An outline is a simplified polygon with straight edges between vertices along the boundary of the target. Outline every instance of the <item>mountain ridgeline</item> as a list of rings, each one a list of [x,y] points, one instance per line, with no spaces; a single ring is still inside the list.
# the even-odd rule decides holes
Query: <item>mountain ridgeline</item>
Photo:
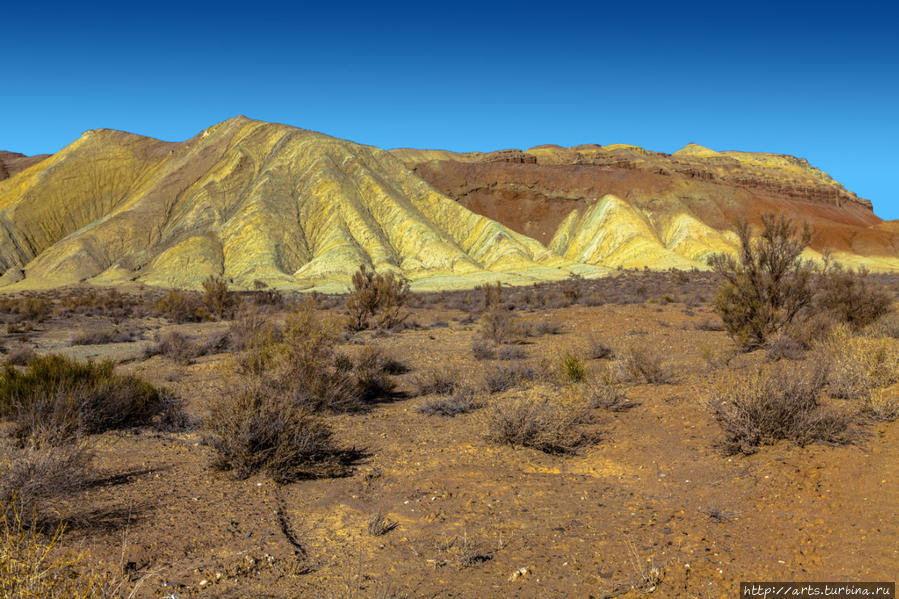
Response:
[[[877,270],[899,268],[899,228],[874,216],[871,206],[804,161],[788,156],[713,151],[692,145],[670,156],[627,146],[544,147],[482,154],[462,154],[424,150],[383,150],[284,125],[237,117],[205,130],[188,141],[172,143],[112,130],[91,130],[55,155],[30,157],[0,152],[0,290],[46,288],[83,283],[114,285],[136,282],[153,286],[196,288],[210,275],[226,277],[237,289],[264,285],[287,289],[343,290],[360,264],[408,278],[417,289],[463,288],[494,280],[516,284],[563,279],[573,272],[588,277],[602,276],[615,267],[702,268],[711,253],[736,249],[736,236],[730,231],[736,218],[754,219],[763,211],[785,213],[810,223],[818,233],[810,257],[828,247],[840,261]]]

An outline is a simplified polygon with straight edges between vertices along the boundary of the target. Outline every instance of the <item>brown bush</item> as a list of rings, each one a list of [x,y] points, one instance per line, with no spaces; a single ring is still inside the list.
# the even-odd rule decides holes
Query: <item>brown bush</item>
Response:
[[[649,346],[631,346],[621,353],[616,363],[618,378],[623,381],[641,382],[649,384],[660,384],[671,383],[674,374],[664,365],[664,358],[659,351]]]
[[[129,328],[122,328],[118,326],[109,326],[101,328],[81,331],[72,340],[72,345],[94,345],[112,343],[121,343],[134,341],[142,337],[141,333],[137,329]]]
[[[764,345],[768,338],[788,325],[811,300],[810,277],[811,269],[800,261],[800,254],[812,238],[807,224],[800,234],[787,217],[766,214],[762,216],[763,229],[759,238],[753,241],[746,221],[738,222],[737,231],[741,245],[739,261],[730,255],[717,254],[709,262],[722,281],[714,301],[715,308],[721,318],[728,333],[742,348],[749,350]]]
[[[233,293],[229,291],[228,284],[223,278],[210,275],[202,284],[202,301],[207,313],[219,320],[232,316],[236,303]]]
[[[240,480],[258,472],[264,473],[277,483],[282,484],[302,479],[342,476],[348,473],[356,453],[337,446],[331,430],[323,420],[270,386],[257,382],[233,394],[227,394],[214,399],[205,423],[210,435],[208,442],[215,452],[211,466],[217,469],[230,471]]]
[[[568,278],[560,282],[560,284],[562,295],[567,301],[569,305],[575,303],[583,296],[584,290],[584,277],[575,273],[570,273]]]
[[[586,406],[572,402],[561,401],[535,395],[524,396],[494,403],[487,416],[485,438],[493,443],[527,447],[548,453],[574,453],[579,447],[592,439],[581,430],[580,426],[588,421]]]
[[[472,345],[472,352],[476,360],[492,360],[496,358],[496,350],[494,346],[482,339],[477,339]]]
[[[241,351],[280,341],[281,333],[274,325],[268,317],[261,312],[256,304],[244,302],[237,311],[229,329],[229,338],[231,347],[236,351]]]
[[[20,344],[9,349],[9,353],[6,355],[5,364],[9,365],[24,366],[36,356],[34,348],[29,345]]]
[[[368,408],[372,402],[392,396],[394,385],[389,375],[405,372],[406,367],[375,348],[364,348],[356,360],[335,352],[339,327],[335,321],[320,318],[309,303],[304,303],[288,316],[285,329],[279,341],[266,334],[256,337],[251,346],[237,357],[238,371],[251,377],[264,377],[268,384],[301,405],[312,411],[325,410],[340,412],[358,411]]]
[[[585,402],[591,408],[597,408],[616,412],[625,411],[637,405],[636,403],[628,400],[625,393],[613,375],[608,369],[599,375],[598,380],[588,382],[583,391]]]
[[[818,313],[807,311],[795,319],[780,333],[798,343],[804,350],[810,349],[820,342],[826,340],[830,335],[837,323],[832,316],[826,313]]]
[[[484,311],[490,310],[494,308],[500,308],[503,304],[503,290],[501,282],[497,282],[494,284],[486,284],[475,287],[475,291],[482,293],[482,307]]]
[[[204,320],[208,318],[209,314],[202,304],[200,297],[194,293],[177,290],[170,290],[168,293],[154,302],[153,307],[156,312],[172,321],[177,323],[196,322]]]
[[[521,347],[515,346],[502,346],[497,349],[496,358],[503,361],[514,360],[522,360],[527,358],[527,353]]]
[[[14,322],[43,322],[54,314],[54,305],[51,299],[43,297],[28,295],[23,297],[11,297],[0,300],[0,313],[5,313],[12,316],[11,320]]]
[[[161,332],[155,333],[155,342],[145,350],[145,356],[148,357],[156,355],[161,355],[179,364],[187,365],[193,362],[193,360],[201,354],[200,348],[195,345],[188,336],[176,331]]]
[[[489,340],[495,343],[510,343],[519,337],[520,329],[518,325],[517,320],[509,311],[502,307],[492,307],[483,313],[480,320],[479,329],[480,334],[484,339]]]
[[[436,415],[450,417],[471,412],[483,406],[483,402],[478,397],[476,391],[471,387],[467,386],[457,387],[450,397],[440,397],[427,400],[417,409],[418,412],[429,415]]]
[[[57,445],[71,441],[78,434],[90,434],[115,429],[151,424],[167,405],[167,393],[136,377],[114,375],[112,363],[83,363],[56,355],[33,358],[23,373],[8,365],[0,374],[0,416],[12,419],[15,424],[13,435],[22,442],[46,443]]]
[[[537,373],[535,369],[528,365],[522,362],[513,362],[508,365],[498,365],[487,369],[484,374],[484,386],[490,394],[502,392],[527,382],[532,381],[537,378]]]
[[[3,458],[0,464],[0,503],[7,504],[15,501],[24,513],[35,513],[42,502],[83,489],[92,477],[91,463],[93,455],[86,447],[80,444],[71,443],[56,447],[38,447],[32,446],[23,448],[3,447]]]
[[[416,389],[416,395],[420,396],[433,394],[442,395],[450,395],[462,385],[461,378],[458,372],[444,367],[431,367],[415,375],[412,382]]]
[[[846,414],[821,405],[819,398],[825,383],[825,374],[819,369],[810,369],[792,365],[779,365],[765,370],[759,370],[750,376],[735,376],[722,384],[722,388],[713,394],[709,404],[713,414],[725,433],[724,448],[727,453],[753,454],[761,446],[770,445],[782,440],[801,445],[819,441],[834,443],[848,443],[851,439],[849,428],[852,419]]]
[[[395,384],[389,375],[402,373],[407,371],[407,367],[391,358],[378,347],[367,346],[362,349],[353,366],[353,376],[360,402],[369,403],[391,397],[394,392]]]
[[[886,288],[875,281],[863,266],[857,270],[845,269],[838,264],[824,268],[824,272],[815,279],[814,291],[812,305],[814,312],[822,312],[832,315],[837,321],[847,323],[855,330],[859,330],[874,323],[892,310],[893,295]]]
[[[357,331],[370,328],[391,329],[400,326],[409,315],[403,308],[409,298],[409,285],[407,281],[395,277],[393,273],[377,273],[367,269],[364,263],[352,278],[354,290],[346,299],[345,306],[350,316],[350,328]]]
[[[598,339],[594,338],[590,338],[586,354],[588,358],[597,360],[602,359],[609,359],[614,357],[614,350]]]
[[[388,533],[397,527],[399,523],[389,520],[383,512],[379,510],[369,518],[367,525],[368,534],[372,536],[381,536]]]

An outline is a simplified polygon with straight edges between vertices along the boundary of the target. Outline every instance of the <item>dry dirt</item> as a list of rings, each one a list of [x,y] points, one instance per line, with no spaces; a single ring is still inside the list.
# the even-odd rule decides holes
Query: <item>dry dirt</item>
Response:
[[[570,307],[520,312],[526,322],[550,319],[562,326],[560,334],[531,338],[522,347],[532,362],[556,358],[565,350],[584,351],[593,338],[619,350],[636,343],[661,350],[674,377],[673,384],[626,386],[627,398],[638,405],[622,412],[595,411],[599,441],[568,457],[490,444],[483,438],[485,409],[451,418],[425,415],[415,411],[428,398],[413,396],[413,376],[434,365],[473,378],[493,362],[474,360],[471,349],[478,328],[463,312],[438,305],[413,309],[413,319],[423,327],[382,336],[360,333],[340,349],[352,353],[364,343],[380,346],[412,369],[396,378],[403,397],[360,414],[326,416],[343,444],[364,450],[366,456],[346,478],[303,481],[279,487],[261,475],[240,481],[207,468],[211,454],[202,430],[172,434],[143,429],[94,437],[101,481],[54,506],[61,518],[71,521],[62,545],[85,554],[86,563],[97,570],[125,574],[134,597],[639,597],[734,597],[741,580],[895,580],[899,571],[899,446],[896,423],[870,425],[860,442],[847,446],[769,446],[750,456],[725,456],[717,445],[721,432],[702,402],[722,374],[702,357],[733,347],[725,332],[696,329],[698,323],[715,318],[709,307],[670,302]],[[73,332],[104,320],[95,316],[88,320],[52,319],[38,325],[28,338],[41,352],[64,351],[77,357],[118,358],[120,371],[139,375],[184,397],[189,413],[202,418],[210,399],[229,390],[236,380],[229,354],[205,356],[185,367],[160,356],[142,359],[142,347],[149,342],[69,347]],[[173,325],[160,319],[143,319],[147,339],[161,325],[199,338],[228,328],[226,323]],[[366,523],[379,510],[398,525],[382,536],[370,536]],[[730,368],[764,359],[762,355],[741,356]],[[488,403],[524,391],[520,388],[485,398]]]

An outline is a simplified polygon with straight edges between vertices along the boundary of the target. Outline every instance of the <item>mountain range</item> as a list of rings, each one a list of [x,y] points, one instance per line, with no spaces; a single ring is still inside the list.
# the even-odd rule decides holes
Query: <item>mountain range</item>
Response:
[[[237,117],[214,126],[183,142],[167,142],[119,131],[92,129],[54,155],[31,156],[0,151],[0,290],[46,288],[83,283],[114,285],[136,282],[153,286],[195,288],[210,275],[226,277],[236,288],[271,287],[290,289],[343,290],[360,264],[408,278],[417,290],[459,288],[496,280],[516,284],[565,278],[574,273],[596,278],[616,268],[704,268],[710,254],[737,248],[733,225],[739,217],[755,222],[764,211],[782,213],[811,224],[816,234],[808,257],[812,259],[828,248],[841,263],[878,270],[899,269],[899,225],[876,217],[871,205],[804,160],[786,155],[715,151],[692,144],[670,155],[624,145],[551,146],[483,153],[404,149],[384,150],[285,125]]]

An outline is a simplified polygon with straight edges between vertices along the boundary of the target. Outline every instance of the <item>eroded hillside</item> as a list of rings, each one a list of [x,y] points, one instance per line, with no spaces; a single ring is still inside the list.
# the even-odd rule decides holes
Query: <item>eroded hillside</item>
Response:
[[[472,212],[433,189],[387,152],[288,126],[259,122],[239,117],[215,126],[184,143],[170,143],[111,130],[89,131],[63,151],[0,183],[0,265],[3,283],[20,287],[49,287],[84,282],[111,284],[133,281],[159,286],[196,287],[209,275],[223,275],[239,287],[267,285],[285,288],[343,288],[360,264],[403,275],[419,285],[451,287],[495,279],[526,281],[565,278],[572,269],[594,276],[603,270],[567,261],[534,240]]]
[[[743,217],[754,223],[763,212],[783,213],[810,224],[816,232],[810,258],[827,247],[843,262],[887,270],[897,267],[897,235],[874,214],[870,202],[860,198],[803,159],[783,155],[737,152],[718,152],[692,144],[670,155],[627,145],[561,147],[541,146],[526,150],[460,154],[444,151],[399,149],[391,151],[430,184],[467,207],[538,240],[568,259],[614,267],[679,267],[702,264],[710,253],[731,250],[736,240],[731,231],[736,220]]]

